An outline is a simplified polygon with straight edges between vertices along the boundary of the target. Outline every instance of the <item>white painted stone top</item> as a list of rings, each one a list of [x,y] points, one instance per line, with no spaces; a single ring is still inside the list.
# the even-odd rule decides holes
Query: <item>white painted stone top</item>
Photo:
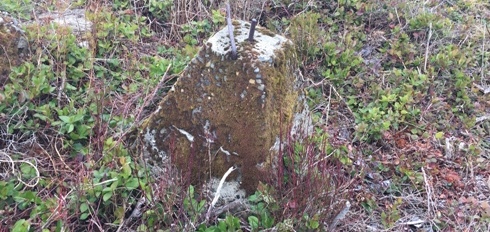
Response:
[[[257,26],[254,35],[254,41],[255,39],[253,50],[259,53],[258,59],[263,62],[266,61],[272,61],[274,57],[274,51],[282,47],[284,43],[291,43],[291,41],[284,37],[279,35],[271,36],[264,34],[259,31],[260,26]],[[219,55],[224,55],[231,51],[231,47],[228,29],[229,28],[225,27],[213,36],[209,38],[207,42],[212,44],[212,51]],[[239,53],[241,49],[241,43],[248,39],[251,25],[249,22],[238,20],[233,21],[238,23],[239,21],[240,25],[234,25],[234,36],[237,47]]]
[[[52,12],[44,13],[38,16],[38,19],[52,19],[52,21],[60,25],[66,26],[71,28],[75,33],[84,33],[91,30],[92,24],[85,16],[85,9],[74,9],[72,10],[68,10],[61,12]]]

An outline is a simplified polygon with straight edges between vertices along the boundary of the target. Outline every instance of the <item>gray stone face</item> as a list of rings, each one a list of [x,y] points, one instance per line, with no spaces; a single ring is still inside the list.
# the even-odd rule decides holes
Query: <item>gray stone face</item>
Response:
[[[198,186],[209,181],[211,188],[231,166],[239,167],[228,178],[227,186],[239,186],[249,193],[254,193],[259,182],[272,178],[270,170],[274,166],[277,143],[281,135],[284,139],[287,132],[301,124],[310,125],[302,91],[302,84],[300,80],[293,46],[289,40],[260,27],[256,29],[254,42],[247,41],[250,24],[243,21],[234,21],[234,33],[238,51],[238,60],[230,59],[230,43],[227,30],[223,29],[211,37],[185,69],[171,91],[162,101],[157,109],[143,125],[139,136],[145,143],[144,159],[157,171],[165,171],[165,165],[175,165],[191,178],[191,183]]]

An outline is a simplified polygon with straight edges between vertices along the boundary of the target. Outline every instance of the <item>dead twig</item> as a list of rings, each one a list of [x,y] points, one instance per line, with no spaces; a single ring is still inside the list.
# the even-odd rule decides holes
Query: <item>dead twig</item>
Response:
[[[427,65],[429,53],[429,50],[430,40],[432,36],[432,23],[429,23],[429,32],[426,44],[425,56],[424,63],[424,73],[427,73]]]
[[[424,180],[426,192],[427,198],[427,213],[431,216],[432,216],[432,212],[433,213],[431,209],[431,205],[433,204],[432,197],[432,189],[428,181],[428,179],[424,168],[423,167],[421,168]]]
[[[328,227],[328,231],[334,231],[335,228],[340,221],[344,218],[345,218],[346,214],[348,213],[351,206],[350,202],[348,201],[346,201],[344,206],[343,208],[337,215],[332,222]]]
[[[40,177],[40,173],[38,169],[34,164],[29,161],[23,160],[13,160],[6,152],[0,151],[0,155],[2,155],[8,159],[0,159],[0,163],[9,163],[11,172],[14,175],[16,175],[18,181],[27,187],[31,188],[36,186],[39,182]],[[16,163],[24,163],[30,166],[35,170],[36,174],[36,176],[32,179],[30,181],[26,182],[22,179],[22,174],[20,171],[16,171]],[[33,184],[30,183],[34,180],[35,180]]]
[[[169,75],[167,75],[172,65],[170,63],[161,79],[156,88],[154,88],[153,92],[149,95],[145,97],[144,102],[142,106],[139,111],[135,120],[137,122],[139,121],[142,114],[141,114],[143,109],[148,106],[151,101],[152,103],[152,99],[154,99],[158,90],[162,87],[163,84],[170,80],[170,79],[166,77]]]
[[[228,175],[232,174],[230,173],[237,169],[237,168],[233,166],[228,169],[228,170],[223,176],[220,181],[218,186],[216,190],[215,196],[206,214],[206,221],[208,221],[210,217],[212,208],[214,207],[218,200],[220,196],[221,189]]]
[[[484,74],[486,69],[485,68],[485,48],[486,34],[486,30],[483,30],[483,34],[482,47],[481,51],[482,57],[482,62],[480,74],[481,74],[481,79],[480,81],[482,84],[483,85],[485,79],[485,75]],[[486,29],[486,24],[484,23],[485,24],[484,26]],[[484,20],[483,22],[485,22]]]
[[[480,90],[482,92],[484,93],[482,94],[486,94],[490,93],[490,86],[484,87],[475,83],[473,83],[473,87],[474,86]]]
[[[490,115],[483,115],[485,116],[476,117],[476,123],[479,123],[483,121],[488,120],[490,119]]]

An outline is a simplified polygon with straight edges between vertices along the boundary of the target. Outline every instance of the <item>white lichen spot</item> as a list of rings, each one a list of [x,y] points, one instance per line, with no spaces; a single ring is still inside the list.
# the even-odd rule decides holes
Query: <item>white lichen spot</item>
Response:
[[[228,204],[237,200],[240,200],[245,199],[246,195],[245,190],[240,187],[240,181],[236,180],[227,180],[222,184],[221,188],[219,192],[220,196],[220,200],[219,200],[217,205],[215,206],[220,206]],[[220,183],[220,179],[214,177],[208,182],[207,186],[207,190],[208,188],[212,193],[216,193],[217,190]]]
[[[193,141],[194,143],[194,136],[189,133],[186,131],[182,129],[180,129],[173,125],[173,127],[179,131],[179,132],[185,136],[186,136],[187,140],[192,143]]]
[[[232,155],[232,154],[236,156],[238,156],[240,155],[236,152],[231,152],[231,153],[228,151],[224,149],[223,149],[222,145],[219,150],[220,151],[224,153],[228,156]]]
[[[243,99],[246,97],[247,93],[247,91],[246,90],[242,90],[244,91],[240,94],[240,98]]]
[[[231,154],[230,152],[224,149],[223,149],[222,145],[219,150],[220,151],[224,153],[228,156],[232,155]]]
[[[278,152],[281,144],[279,137],[276,137],[275,142],[271,148],[270,147],[270,151],[277,152]]]
[[[215,132],[211,132],[210,129],[210,124],[209,120],[206,120],[205,125],[203,127],[205,138],[207,143],[209,144],[214,143],[217,138]]]
[[[149,128],[146,128],[146,132],[143,137],[144,137],[144,141],[150,146],[152,150],[158,152],[159,150],[156,145],[155,135],[155,131],[153,129],[151,132]]]

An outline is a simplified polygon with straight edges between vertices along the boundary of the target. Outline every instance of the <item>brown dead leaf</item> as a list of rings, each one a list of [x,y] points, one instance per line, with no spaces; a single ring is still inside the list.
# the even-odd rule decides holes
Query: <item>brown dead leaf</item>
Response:
[[[484,214],[487,214],[485,215],[490,216],[490,205],[488,201],[483,201],[480,203],[480,207],[482,208]]]
[[[463,204],[468,202],[468,199],[466,197],[462,196],[459,198],[459,202]]]
[[[461,178],[457,172],[448,169],[446,172],[441,173],[443,178],[450,183],[454,184],[459,186],[460,184]]]
[[[443,155],[441,151],[439,150],[434,149],[432,154],[436,157],[441,158],[439,157],[443,157]]]
[[[406,147],[408,143],[406,139],[402,138],[399,138],[395,140],[397,148],[402,149]]]
[[[287,206],[292,209],[298,208],[297,207],[297,202],[295,200],[291,200],[287,202]]]
[[[478,201],[475,197],[471,196],[467,198],[467,202],[471,203],[472,206],[474,206],[478,205]]]

